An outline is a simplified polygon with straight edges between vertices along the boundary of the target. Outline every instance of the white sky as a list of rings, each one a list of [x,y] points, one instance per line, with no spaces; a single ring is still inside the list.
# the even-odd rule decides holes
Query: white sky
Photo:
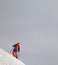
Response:
[[[21,48],[20,59],[27,65],[58,65],[58,1],[56,0],[0,0],[0,47],[4,49],[9,52],[12,47],[12,45],[16,43],[17,41],[21,42]]]

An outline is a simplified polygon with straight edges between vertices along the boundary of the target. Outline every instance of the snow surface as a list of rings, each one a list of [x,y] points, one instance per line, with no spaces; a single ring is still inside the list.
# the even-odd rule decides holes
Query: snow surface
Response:
[[[12,55],[1,49],[0,50],[0,65],[26,65],[24,63],[12,56]]]

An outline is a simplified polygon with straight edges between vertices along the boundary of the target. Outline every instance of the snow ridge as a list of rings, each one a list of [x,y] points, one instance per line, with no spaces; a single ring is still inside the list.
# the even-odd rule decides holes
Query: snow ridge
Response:
[[[12,55],[1,49],[0,50],[0,65],[26,65],[24,63],[12,56]]]

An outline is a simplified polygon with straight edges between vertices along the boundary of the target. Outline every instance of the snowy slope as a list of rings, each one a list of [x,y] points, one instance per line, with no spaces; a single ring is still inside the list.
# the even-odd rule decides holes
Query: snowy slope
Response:
[[[24,63],[14,57],[10,54],[9,54],[5,51],[1,49],[0,50],[0,65],[26,65]]]

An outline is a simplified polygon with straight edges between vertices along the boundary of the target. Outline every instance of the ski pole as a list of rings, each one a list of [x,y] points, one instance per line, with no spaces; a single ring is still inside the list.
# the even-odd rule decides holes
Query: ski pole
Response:
[[[10,51],[10,54],[13,50],[13,47]]]

